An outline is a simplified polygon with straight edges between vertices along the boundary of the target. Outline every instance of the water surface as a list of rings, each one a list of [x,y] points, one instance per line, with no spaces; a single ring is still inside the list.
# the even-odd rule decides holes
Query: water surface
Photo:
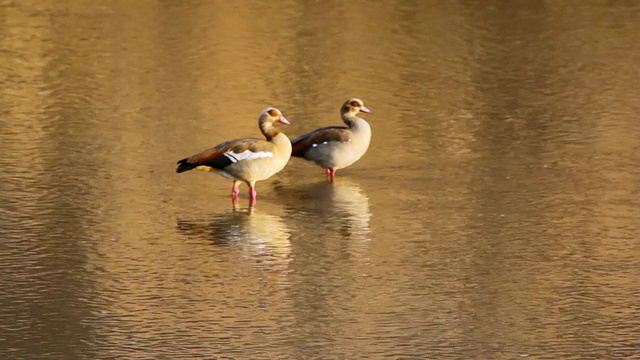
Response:
[[[254,2],[249,6],[206,2],[28,1],[0,2],[0,289],[0,355],[6,359],[209,358],[439,358],[572,359],[634,358],[640,354],[640,194],[640,73],[640,5],[633,2],[576,2],[488,3],[393,1],[383,3],[310,1]],[[267,106],[279,107],[293,124],[282,129],[292,137],[321,126],[339,124],[338,107],[352,95],[362,98],[373,113],[365,116],[373,128],[372,144],[366,156],[327,185],[322,169],[296,158],[274,178],[258,183],[258,204],[250,210],[244,184],[239,209],[232,208],[230,181],[207,173],[175,174],[175,161],[227,139],[259,135],[256,116]]]

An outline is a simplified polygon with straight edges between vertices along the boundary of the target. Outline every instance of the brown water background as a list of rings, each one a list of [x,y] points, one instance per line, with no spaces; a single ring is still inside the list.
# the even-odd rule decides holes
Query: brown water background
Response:
[[[183,359],[194,358],[277,359],[423,358],[428,359],[639,359],[640,349],[640,2],[634,1],[297,1],[90,1],[0,0],[0,356],[4,359]],[[258,204],[249,212],[246,186],[242,186],[241,208],[234,212],[230,199],[231,181],[205,173],[175,174],[175,161],[227,139],[258,135],[257,116],[267,106],[279,107],[293,124],[282,128],[291,137],[321,126],[340,124],[338,107],[351,96],[360,97],[373,112],[365,116],[373,128],[372,145],[363,160],[340,172],[334,186],[325,183],[322,169],[294,158],[283,172],[258,184]]]

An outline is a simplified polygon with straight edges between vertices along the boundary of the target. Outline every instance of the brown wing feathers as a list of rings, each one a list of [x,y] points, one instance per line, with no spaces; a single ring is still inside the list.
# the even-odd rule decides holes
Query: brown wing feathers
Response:
[[[193,169],[199,166],[207,166],[218,169],[221,169],[231,164],[232,160],[225,156],[217,148],[213,148],[204,151],[200,153],[194,155],[188,158],[182,159],[177,162],[178,166],[175,172],[179,173]]]
[[[351,138],[350,130],[346,127],[338,126],[330,126],[328,127],[324,127],[298,137],[292,141],[292,156],[302,157],[309,150],[313,147],[313,144],[320,144],[333,141],[344,142],[349,141]]]
[[[213,148],[203,151],[188,158],[182,159],[177,162],[178,166],[176,170],[179,173],[193,169],[199,166],[207,166],[218,169],[223,169],[235,162],[231,157],[224,156],[226,152],[232,152],[238,154],[248,150],[253,152],[262,151],[271,151],[268,148],[269,143],[261,139],[247,138],[228,141],[220,144]]]

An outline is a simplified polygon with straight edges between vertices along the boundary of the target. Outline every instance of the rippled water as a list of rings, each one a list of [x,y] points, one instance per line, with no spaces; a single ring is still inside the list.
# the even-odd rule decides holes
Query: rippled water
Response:
[[[25,1],[0,1],[0,356],[7,359],[206,358],[466,358],[607,359],[640,357],[640,84],[640,2],[449,2],[389,1],[383,3],[310,1],[254,2],[242,6],[217,2]],[[372,146],[364,159],[339,173],[335,184],[326,184],[322,169],[294,158],[282,173],[258,184],[258,204],[250,210],[243,184],[240,209],[232,208],[229,180],[203,173],[176,174],[174,161],[227,139],[259,135],[256,118],[267,105],[281,108],[293,125],[282,129],[291,137],[321,126],[339,124],[338,107],[349,97],[360,96],[374,113],[366,115],[373,128]]]

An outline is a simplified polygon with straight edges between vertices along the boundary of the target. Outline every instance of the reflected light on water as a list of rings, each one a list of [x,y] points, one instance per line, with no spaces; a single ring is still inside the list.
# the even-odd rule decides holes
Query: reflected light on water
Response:
[[[235,210],[216,215],[209,221],[201,219],[177,220],[177,230],[185,236],[208,241],[214,245],[231,247],[240,249],[249,259],[266,265],[280,267],[288,262],[291,245],[289,240],[290,234],[282,218],[276,215],[267,214],[261,209],[253,209]]]
[[[363,1],[252,2],[238,6],[228,2],[188,1],[137,2],[24,0],[0,2],[0,321],[0,358],[439,358],[634,358],[638,353],[640,278],[639,115],[640,2],[554,2],[384,1],[373,6]],[[326,184],[322,168],[293,158],[282,172],[260,183],[258,203],[247,210],[246,188],[242,189],[239,209],[232,207],[229,181],[206,173],[177,176],[174,162],[184,155],[231,138],[256,137],[255,115],[270,105],[281,109],[292,124],[281,130],[292,137],[322,126],[340,124],[338,106],[354,95],[371,107],[372,142],[364,158],[339,172],[334,184]]]

